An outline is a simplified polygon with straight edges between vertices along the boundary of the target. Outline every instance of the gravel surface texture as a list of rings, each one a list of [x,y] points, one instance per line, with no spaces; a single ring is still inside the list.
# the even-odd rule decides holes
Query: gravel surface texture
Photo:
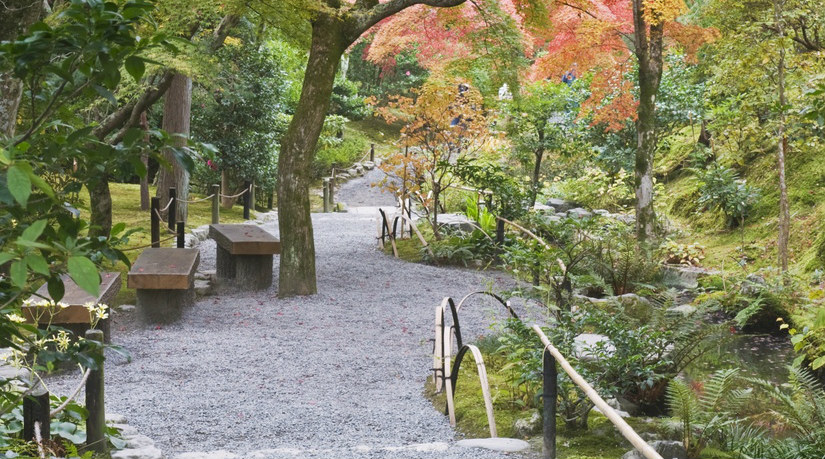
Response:
[[[413,264],[395,259],[377,250],[375,240],[377,208],[351,207],[349,213],[313,214],[319,294],[308,297],[277,299],[277,256],[273,287],[265,291],[233,293],[201,298],[176,325],[134,327],[113,332],[113,341],[131,351],[132,362],[111,359],[106,368],[107,411],[123,414],[139,432],[152,438],[168,458],[183,452],[224,450],[246,457],[274,458],[317,457],[337,458],[360,457],[485,458],[514,457],[505,453],[456,447],[453,442],[458,439],[447,418],[424,397],[425,381],[431,370],[434,310],[446,294],[458,298],[473,291],[506,288],[512,282],[505,274]],[[489,333],[489,324],[501,316],[492,303],[480,298],[461,311],[465,336]],[[381,172],[372,171],[367,177],[346,183],[339,196],[383,205],[381,192],[363,185]],[[202,243],[200,271],[214,269],[215,246],[212,240]],[[76,384],[76,375],[57,377],[51,384],[60,394]],[[277,236],[277,223],[266,223],[263,227]]]

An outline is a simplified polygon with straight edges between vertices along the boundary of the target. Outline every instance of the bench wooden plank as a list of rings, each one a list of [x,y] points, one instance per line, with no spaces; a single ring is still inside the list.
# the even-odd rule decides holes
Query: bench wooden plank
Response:
[[[281,250],[281,246],[280,241],[271,234],[256,225],[244,224],[212,224],[209,230],[209,237],[215,240],[217,244],[225,249],[232,255],[266,255],[279,254]]]
[[[138,289],[167,290],[186,290],[192,286],[195,272],[199,263],[199,250],[194,248],[190,249],[178,248],[150,248],[144,250],[132,266],[127,278],[127,284],[129,288]]]
[[[85,303],[102,303],[111,306],[114,299],[119,292],[121,287],[120,273],[116,272],[101,272],[100,297],[94,297],[80,287],[67,275],[61,276],[64,286],[64,296],[60,301],[68,305],[68,307],[56,311],[55,315],[42,314],[37,310],[37,306],[23,306],[22,311],[28,322],[33,322],[39,316],[39,323],[72,324],[90,324],[89,310],[85,307]],[[46,283],[36,291],[35,300],[44,297],[51,300]]]

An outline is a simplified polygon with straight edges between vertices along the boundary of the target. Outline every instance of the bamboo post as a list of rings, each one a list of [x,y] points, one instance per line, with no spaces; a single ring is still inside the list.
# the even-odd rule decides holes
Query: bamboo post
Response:
[[[250,218],[251,191],[251,184],[249,181],[245,181],[244,184],[245,188],[245,192],[243,196],[244,201],[243,202],[244,205],[243,210],[243,216],[244,220],[249,220]]]
[[[335,183],[335,170],[333,167],[332,172],[332,174],[329,180],[329,191],[328,195],[329,199],[329,203],[330,209],[334,209],[335,207],[334,193]]]
[[[213,193],[212,202],[212,224],[218,224],[220,219],[219,217],[220,199],[220,185],[216,184],[212,184],[212,195]]]
[[[169,195],[170,203],[167,216],[168,226],[170,230],[175,230],[175,223],[177,219],[177,204],[176,187],[169,187]]]
[[[375,144],[373,143],[371,143],[370,152],[370,162],[373,162],[374,164],[375,158]]]
[[[50,398],[48,390],[39,381],[31,394],[23,399],[23,415],[24,419],[23,434],[24,441],[33,441],[35,438],[35,423],[39,423],[41,439],[46,440],[50,439]]]
[[[104,387],[103,351],[102,344],[104,339],[104,335],[103,331],[95,329],[86,330],[85,336],[87,340],[97,341],[102,345],[97,350],[100,354],[100,362],[97,369],[91,370],[89,377],[86,383],[85,394],[85,401],[88,414],[86,425],[87,438],[86,443],[86,450],[89,450],[104,454],[108,451],[108,443],[105,435],[106,427],[105,420]]]
[[[151,245],[154,249],[160,247],[160,232],[159,228],[160,224],[159,219],[159,212],[160,206],[158,197],[152,197],[151,200],[150,214],[151,230]]]
[[[330,179],[325,177],[323,180],[323,212],[326,213],[330,212],[330,201],[329,197]]]
[[[185,223],[182,221],[178,221],[176,230],[177,236],[177,248],[185,248]]]
[[[543,354],[543,459],[556,459],[556,417],[557,391],[557,371],[555,359],[546,348]]]

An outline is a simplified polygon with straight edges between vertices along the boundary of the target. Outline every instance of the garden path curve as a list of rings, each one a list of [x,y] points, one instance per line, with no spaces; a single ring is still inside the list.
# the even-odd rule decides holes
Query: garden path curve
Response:
[[[469,292],[508,285],[511,281],[501,273],[420,265],[397,260],[376,250],[377,209],[364,204],[391,205],[391,197],[364,185],[380,174],[376,171],[344,185],[338,196],[361,204],[345,213],[313,214],[319,294],[308,297],[277,299],[277,267],[273,287],[267,290],[201,298],[175,325],[114,331],[112,340],[130,350],[133,361],[109,363],[106,370],[107,411],[123,414],[139,432],[151,437],[168,458],[184,452],[225,450],[244,458],[450,457],[483,458],[513,457],[504,453],[455,447],[456,436],[445,417],[424,396],[425,379],[430,375],[434,310],[444,296],[460,297]],[[463,314],[462,329],[486,333],[493,305],[480,303]],[[212,240],[201,243],[201,270],[214,269],[215,247]],[[263,224],[263,228],[278,235],[277,222]],[[67,387],[74,383],[74,376],[53,385]]]

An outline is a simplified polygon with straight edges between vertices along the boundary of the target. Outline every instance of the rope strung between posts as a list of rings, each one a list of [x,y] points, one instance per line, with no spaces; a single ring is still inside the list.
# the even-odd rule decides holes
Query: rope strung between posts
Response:
[[[175,231],[172,231],[172,230],[168,228],[168,222],[163,219],[160,214],[159,211],[155,210],[156,215],[160,222],[164,223],[164,227],[169,234],[177,236],[179,234]]]
[[[172,199],[170,199],[167,203],[167,205],[159,210],[160,212],[164,212],[169,209],[171,205],[174,200]]]
[[[77,396],[81,390],[85,385],[91,372],[91,369],[87,369],[82,378],[81,382],[67,399],[59,406],[53,410],[49,413],[50,417],[54,417],[64,410],[73,399],[77,397]]]
[[[250,185],[250,187],[235,195],[228,195],[220,194],[220,197],[224,198],[231,199],[237,198],[247,193],[250,189],[252,185]]]
[[[121,252],[123,252],[143,249],[148,248],[150,248],[154,245],[150,244],[146,244],[146,245],[139,246],[122,249]],[[169,237],[161,240],[157,241],[158,244],[177,238],[177,233],[175,233],[175,235]]]
[[[189,204],[193,204],[202,202],[210,200],[215,196],[214,192],[213,194],[203,198],[194,200],[190,200],[178,199],[179,202],[187,203]]]

